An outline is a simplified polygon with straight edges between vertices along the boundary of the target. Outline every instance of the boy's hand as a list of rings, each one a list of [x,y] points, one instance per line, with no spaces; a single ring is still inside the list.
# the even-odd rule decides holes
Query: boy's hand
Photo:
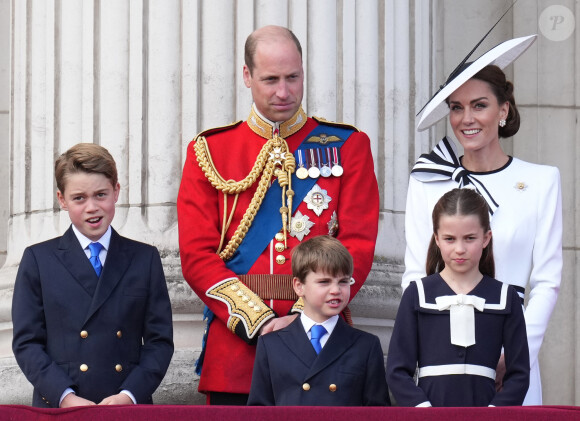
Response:
[[[268,322],[261,328],[260,335],[264,335],[264,334],[284,328],[294,321],[298,314],[295,314],[272,319]]]
[[[64,408],[81,406],[96,405],[96,403],[86,399],[78,396],[74,393],[68,393],[62,401],[60,405],[61,408]]]
[[[134,403],[131,399],[127,394],[123,393],[118,393],[118,394],[107,397],[102,400],[98,405],[131,405]]]

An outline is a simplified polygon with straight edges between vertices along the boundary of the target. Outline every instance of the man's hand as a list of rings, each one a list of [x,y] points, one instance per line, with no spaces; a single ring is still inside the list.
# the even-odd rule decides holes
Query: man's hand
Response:
[[[123,393],[118,393],[118,394],[107,397],[102,400],[98,405],[131,405],[134,403],[131,399],[127,394]]]
[[[500,392],[502,390],[503,386],[503,379],[505,375],[506,371],[505,359],[504,354],[501,354],[496,371],[496,381],[495,379],[496,392]]]
[[[68,393],[62,401],[60,405],[61,408],[65,408],[81,406],[96,405],[96,403],[78,396],[74,393]]]
[[[262,335],[284,328],[294,321],[299,314],[294,314],[290,315],[272,319],[268,322],[261,328],[260,335]]]

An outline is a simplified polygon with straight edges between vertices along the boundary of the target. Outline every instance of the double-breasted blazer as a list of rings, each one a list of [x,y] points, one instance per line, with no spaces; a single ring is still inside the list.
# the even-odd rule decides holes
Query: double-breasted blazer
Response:
[[[309,406],[381,406],[390,405],[386,381],[383,352],[377,336],[352,328],[341,317],[318,356],[308,338],[300,319],[298,318],[287,327],[260,337],[258,341],[257,350],[248,405]]]
[[[27,378],[34,385],[33,405],[41,407],[58,407],[61,396],[67,388],[72,388],[79,396],[98,403],[104,398],[126,390],[131,392],[138,403],[152,403],[152,394],[163,379],[173,354],[173,337],[171,307],[160,257],[155,247],[122,237],[113,229],[107,257],[99,279],[71,227],[60,237],[28,247],[24,252],[18,271],[14,289],[12,312],[13,328],[13,351],[19,365]]]

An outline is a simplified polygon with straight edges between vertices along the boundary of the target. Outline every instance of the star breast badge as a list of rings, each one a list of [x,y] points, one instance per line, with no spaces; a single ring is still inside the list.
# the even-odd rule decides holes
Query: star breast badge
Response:
[[[326,193],[328,191],[321,189],[316,183],[303,200],[307,205],[308,209],[313,210],[319,217],[323,211],[329,207],[329,202],[333,199]]]
[[[299,210],[292,218],[291,222],[291,226],[290,235],[296,238],[300,241],[306,236],[310,233],[310,228],[314,226],[314,224],[307,215],[303,215]]]

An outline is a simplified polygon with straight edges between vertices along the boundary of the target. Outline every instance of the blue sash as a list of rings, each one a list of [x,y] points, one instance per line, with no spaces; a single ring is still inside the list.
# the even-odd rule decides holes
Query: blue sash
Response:
[[[282,228],[282,222],[279,210],[281,206],[282,189],[276,179],[268,190],[252,224],[242,242],[230,260],[226,262],[226,267],[239,275],[247,273],[273,238]],[[312,149],[324,149],[329,146],[316,143],[305,142],[308,138],[322,134],[339,137],[340,141],[333,141],[330,145],[339,149],[354,131],[346,128],[320,124],[306,136],[297,150]],[[317,179],[309,178],[302,180],[292,174],[292,187],[294,191],[292,215],[294,213],[304,198],[316,183]]]

